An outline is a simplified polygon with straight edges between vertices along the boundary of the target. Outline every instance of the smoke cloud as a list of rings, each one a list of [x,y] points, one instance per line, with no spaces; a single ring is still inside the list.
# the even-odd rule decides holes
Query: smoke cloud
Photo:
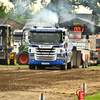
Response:
[[[54,4],[50,2],[47,6],[36,13],[35,14],[33,18],[34,19],[40,22],[44,22],[51,23],[54,27],[56,23],[56,25],[59,24],[60,21],[64,21],[63,22],[67,19],[69,19],[67,16],[68,13],[72,13],[70,12],[74,9],[73,8],[71,4],[68,4],[70,3],[64,0],[60,1],[62,0],[57,0],[59,1],[55,3],[57,4]],[[70,19],[72,17],[73,19],[73,16],[70,16]],[[43,0],[45,1],[47,0]]]
[[[41,24],[43,22],[48,23],[53,25],[57,23],[58,23],[58,18],[59,18],[57,13],[50,10],[51,9],[44,8],[39,11],[40,12],[35,13],[35,14],[33,18],[34,19],[40,22]]]

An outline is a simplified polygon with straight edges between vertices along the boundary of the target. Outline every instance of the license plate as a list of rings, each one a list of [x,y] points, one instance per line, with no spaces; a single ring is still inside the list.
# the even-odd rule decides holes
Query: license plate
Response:
[[[51,63],[42,63],[42,65],[49,65]]]

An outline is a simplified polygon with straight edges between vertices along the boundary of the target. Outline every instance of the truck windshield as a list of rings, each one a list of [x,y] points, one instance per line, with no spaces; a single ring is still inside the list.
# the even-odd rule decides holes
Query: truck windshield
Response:
[[[5,34],[7,31],[7,27],[3,26],[0,26],[0,36],[5,36]]]
[[[6,46],[6,41],[5,41],[7,34],[7,26],[0,26],[0,46]]]
[[[80,31],[70,31],[69,34],[69,39],[81,39],[82,32]]]
[[[33,44],[33,43],[38,44],[58,44],[62,43],[62,32],[52,32],[54,33],[50,32],[52,33],[48,32],[42,32],[44,33],[40,32],[41,33],[37,32],[39,33],[35,32],[31,32],[30,35],[30,43]]]

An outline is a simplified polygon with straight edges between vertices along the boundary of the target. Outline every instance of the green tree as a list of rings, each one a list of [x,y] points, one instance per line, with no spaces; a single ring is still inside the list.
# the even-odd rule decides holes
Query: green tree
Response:
[[[19,2],[29,2],[30,5],[32,2],[36,2],[38,0],[8,0],[14,4],[18,3]]]
[[[81,5],[83,5],[85,7],[90,8],[88,9],[92,10],[92,14],[93,14],[91,21],[94,21],[96,23],[94,24],[99,24],[100,20],[100,0],[51,0],[51,3],[47,6],[51,7],[49,6],[52,5],[57,9],[55,9],[56,13],[58,11],[60,14],[62,10],[63,12],[66,7],[66,12],[71,13],[71,11],[76,9],[77,8]],[[64,9],[61,9],[62,8]]]
[[[92,10],[92,12],[93,16],[91,20],[95,22],[95,24],[98,24],[100,21],[100,16],[99,18],[100,14],[100,0],[50,0],[52,1],[48,4],[47,8],[51,9],[53,11],[58,13],[58,15],[63,12],[64,14],[64,12],[71,13],[73,12],[71,11],[73,11],[81,5],[83,5],[85,7],[90,8],[88,9]],[[29,2],[27,4],[28,6],[31,5],[31,4],[36,2],[38,0],[10,0],[10,2],[13,2],[11,3],[16,4],[18,2]],[[41,0],[41,3],[45,8],[46,6],[46,0]],[[44,3],[45,5],[43,5]]]
[[[11,8],[10,12],[9,10],[9,18],[13,19],[23,24],[24,24],[25,19],[29,19],[32,18],[33,14],[31,13],[34,11],[32,11],[30,6],[32,6],[28,4],[31,2],[26,0],[24,1],[25,0],[14,0],[16,1],[13,0],[14,6],[14,8]],[[26,1],[27,1],[28,2],[24,2]],[[18,2],[19,1],[21,2]],[[15,2],[16,2],[16,3],[15,4]]]
[[[0,2],[0,18],[6,18],[8,15],[7,6],[5,6],[3,2]]]
[[[75,0],[77,1],[73,0],[72,1],[73,3],[71,4],[77,6],[77,7],[81,5],[83,5],[85,7],[90,8],[88,9],[92,10],[92,14],[93,14],[91,21],[92,21],[96,22],[94,23],[98,25],[100,21],[100,0]]]

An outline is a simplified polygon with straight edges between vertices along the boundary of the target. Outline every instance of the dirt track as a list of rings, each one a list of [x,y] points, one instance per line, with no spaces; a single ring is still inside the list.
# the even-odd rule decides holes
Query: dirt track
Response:
[[[86,89],[87,94],[85,95],[90,95],[95,93],[100,92],[100,69],[73,69],[64,71],[57,69],[53,69],[49,68],[45,70],[29,70],[28,67],[11,67],[7,66],[9,67],[0,67],[0,100],[39,100],[39,96],[42,92],[45,96],[45,100],[71,100],[78,97],[76,95],[76,90],[80,88],[82,83],[86,83],[87,85],[87,91]]]

